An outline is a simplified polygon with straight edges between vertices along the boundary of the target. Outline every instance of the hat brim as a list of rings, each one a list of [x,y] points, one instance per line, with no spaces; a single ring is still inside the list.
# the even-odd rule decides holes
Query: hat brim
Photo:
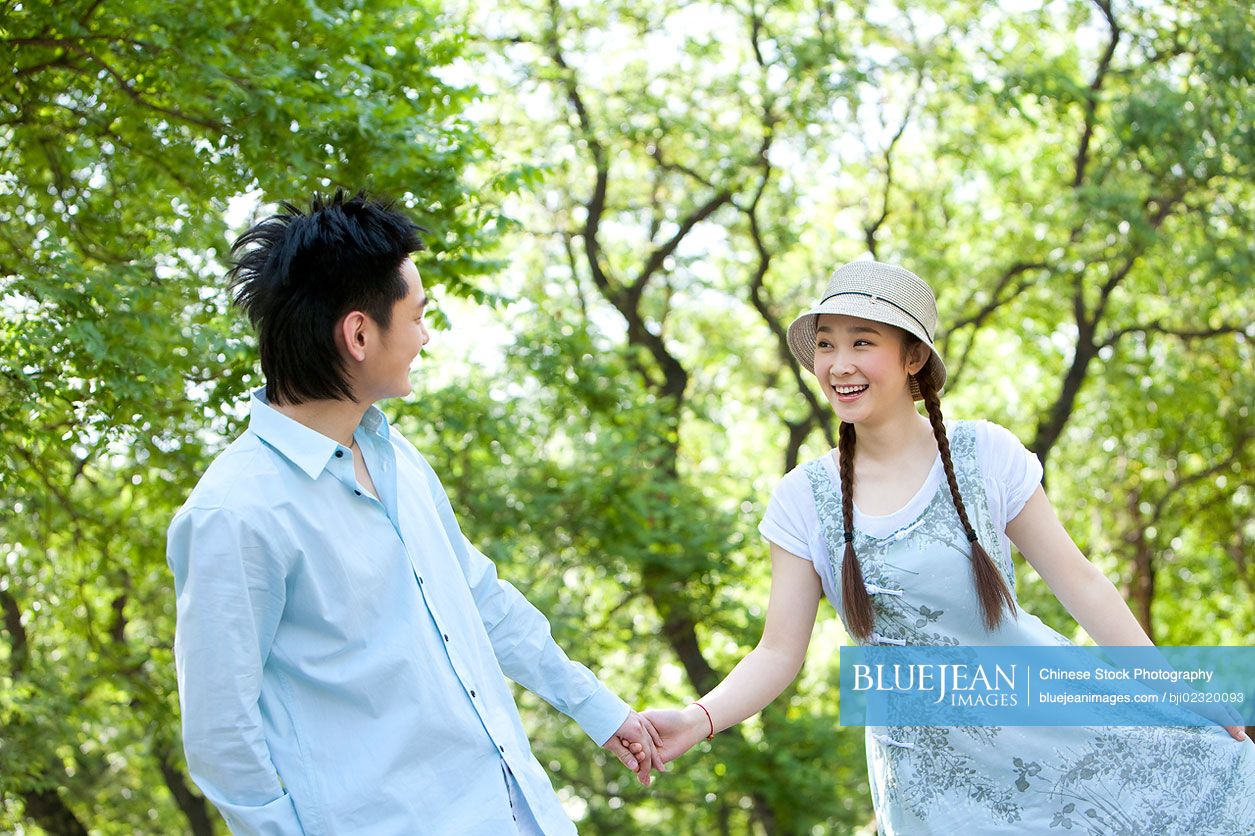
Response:
[[[817,332],[817,317],[823,314],[837,314],[851,316],[883,323],[897,327],[915,336],[928,347],[931,353],[931,362],[926,365],[935,392],[941,393],[948,375],[943,361],[929,337],[920,324],[894,306],[873,298],[846,295],[828,300],[797,317],[790,325],[787,334],[790,350],[801,366],[814,373],[814,355]],[[915,400],[922,400],[922,395],[913,385],[912,394]]]

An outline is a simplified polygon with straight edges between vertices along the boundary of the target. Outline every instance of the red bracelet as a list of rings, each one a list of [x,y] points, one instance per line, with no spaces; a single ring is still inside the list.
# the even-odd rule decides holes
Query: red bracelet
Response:
[[[710,733],[706,736],[705,740],[713,740],[714,734],[713,719],[712,719],[709,711],[699,702],[694,702],[693,704],[701,708],[706,715],[710,726]]]

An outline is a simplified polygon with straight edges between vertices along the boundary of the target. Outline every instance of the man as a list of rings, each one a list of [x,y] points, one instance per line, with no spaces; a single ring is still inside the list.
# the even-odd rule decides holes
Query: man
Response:
[[[252,393],[250,427],[211,464],[171,524],[167,548],[177,596],[176,655],[186,754],[191,775],[237,834],[443,834],[574,833],[543,769],[532,755],[503,673],[567,714],[648,784],[655,745],[640,717],[555,645],[544,617],[463,537],[441,484],[423,457],[394,430],[373,403],[410,393],[409,367],[429,338],[423,317],[427,299],[410,253],[421,249],[416,225],[387,205],[338,191],[331,199],[314,198],[308,214],[291,205],[246,232],[232,248],[238,259],[231,272],[234,302],[246,311],[257,333],[265,386]]]

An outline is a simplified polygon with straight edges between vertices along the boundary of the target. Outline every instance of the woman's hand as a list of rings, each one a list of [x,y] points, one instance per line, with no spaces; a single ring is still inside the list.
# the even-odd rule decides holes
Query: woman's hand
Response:
[[[1235,725],[1233,726],[1225,726],[1226,731],[1230,734],[1233,739],[1240,741],[1247,739],[1245,728],[1240,725]]]
[[[642,712],[641,716],[652,725],[657,734],[657,752],[664,763],[671,762],[686,752],[700,741],[706,738],[710,731],[710,722],[701,708],[695,705],[691,705],[682,710],[670,709],[650,709]]]

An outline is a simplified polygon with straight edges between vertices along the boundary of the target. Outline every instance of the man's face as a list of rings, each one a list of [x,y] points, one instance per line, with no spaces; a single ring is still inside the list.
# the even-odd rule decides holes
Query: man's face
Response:
[[[412,391],[409,377],[410,367],[430,338],[424,318],[428,302],[418,270],[411,259],[407,257],[401,264],[400,273],[407,286],[407,294],[393,304],[391,323],[386,329],[375,326],[378,339],[361,370],[361,379],[355,381],[355,390],[371,402],[390,397],[403,397]]]

